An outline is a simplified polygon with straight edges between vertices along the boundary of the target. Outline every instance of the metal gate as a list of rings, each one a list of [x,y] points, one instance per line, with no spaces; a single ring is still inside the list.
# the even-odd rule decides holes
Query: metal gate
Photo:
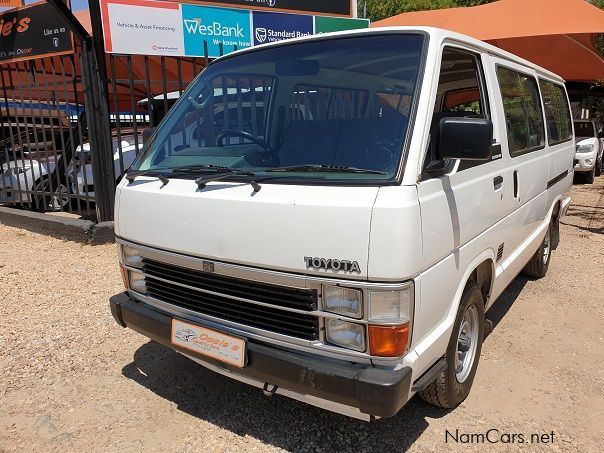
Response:
[[[73,50],[26,60],[1,63],[0,68],[0,200],[2,204],[40,211],[62,211],[77,212],[93,219],[100,218],[94,207],[94,195],[87,188],[89,154],[100,152],[101,148],[95,144],[91,150],[91,142],[99,131],[93,126],[104,102],[100,102],[98,77],[93,77],[96,65],[94,42],[89,34],[73,16],[67,6],[60,0],[48,0],[55,9],[50,9],[71,32]]]
[[[188,85],[209,63],[206,43],[206,56],[202,58],[108,54],[104,51],[99,0],[89,0],[92,34],[88,33],[61,0],[46,0],[55,6],[73,30],[75,52],[71,54],[0,64],[0,116],[2,120],[0,135],[0,204],[45,212],[66,211],[101,222],[113,219],[115,187],[144,146],[144,130],[156,126]]]
[[[83,163],[80,158],[84,144],[88,142],[89,132],[87,127],[83,80],[81,75],[83,71],[82,44],[78,41],[74,55],[48,57],[25,61],[0,64],[0,116],[2,122],[0,132],[0,160],[2,167],[0,178],[0,200],[4,203],[42,211],[73,210],[90,211],[92,204],[90,194],[80,189],[73,179],[81,172]]]

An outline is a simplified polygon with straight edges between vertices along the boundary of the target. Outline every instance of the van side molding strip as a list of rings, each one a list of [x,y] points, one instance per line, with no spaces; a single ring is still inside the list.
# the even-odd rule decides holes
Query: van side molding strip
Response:
[[[547,182],[547,189],[551,188],[551,187],[564,179],[569,173],[569,172],[570,171],[566,170],[554,178]]]

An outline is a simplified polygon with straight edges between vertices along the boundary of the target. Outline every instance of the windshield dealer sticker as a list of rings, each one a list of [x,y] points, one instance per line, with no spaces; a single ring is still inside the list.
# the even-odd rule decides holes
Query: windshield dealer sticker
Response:
[[[171,342],[175,345],[232,365],[241,368],[245,367],[245,340],[178,320],[172,319],[172,325]]]

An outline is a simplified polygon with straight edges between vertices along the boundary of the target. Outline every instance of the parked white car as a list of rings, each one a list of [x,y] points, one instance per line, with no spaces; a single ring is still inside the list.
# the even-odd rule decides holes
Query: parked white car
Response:
[[[569,207],[575,149],[570,108],[563,79],[557,75],[484,42],[449,31],[422,27],[402,27],[314,36],[239,51],[214,61],[191,85],[162,122],[116,190],[115,228],[125,292],[110,298],[110,308],[115,320],[223,375],[260,388],[267,395],[279,394],[364,420],[395,415],[415,393],[434,405],[453,409],[469,395],[478,366],[485,329],[485,313],[520,271],[531,278],[544,277],[559,241],[559,220]]]
[[[49,182],[48,175],[54,172],[59,161],[60,155],[52,155],[42,158],[26,155],[21,159],[8,161],[2,165],[0,176],[0,201],[9,204],[32,204],[35,208],[47,211],[59,211],[65,209],[74,195],[93,201],[95,196],[90,143],[85,143],[77,148],[73,159],[67,164],[66,171],[68,177],[69,185],[65,182]],[[120,140],[113,136],[113,157],[116,180],[119,180],[121,174],[128,169],[143,146],[143,139],[142,132],[136,135],[130,130],[123,130]],[[52,195],[42,196],[43,192],[53,193]]]
[[[39,191],[43,190],[43,186],[42,182],[45,176],[50,172],[54,171],[57,160],[57,156],[50,156],[42,159],[25,156],[22,159],[9,161],[4,163],[1,168],[0,177],[0,201],[9,204],[26,204],[33,200],[34,190]]]
[[[47,175],[53,172],[57,165],[63,165],[61,159],[62,152],[61,147],[68,139],[67,128],[69,124],[68,119],[64,116],[60,116],[64,128],[49,126],[41,127],[39,123],[27,123],[19,122],[13,118],[5,118],[2,124],[4,139],[0,144],[0,202],[8,204],[27,204],[39,208],[48,203],[47,209],[69,203],[68,189],[65,184],[52,183],[48,181]],[[43,191],[51,192],[51,188],[55,196],[42,198]]]
[[[582,178],[586,183],[593,184],[595,176],[600,176],[602,169],[604,156],[604,133],[600,124],[595,120],[575,120],[574,125],[576,140],[576,158],[577,162],[574,168],[575,173]]]
[[[69,174],[70,186],[71,193],[77,194],[94,199],[95,195],[94,186],[94,181],[90,143],[85,143],[76,149],[72,170]],[[134,131],[128,129],[122,130],[119,139],[115,134],[112,139],[114,171],[117,180],[130,166],[143,146],[142,128],[134,135]]]

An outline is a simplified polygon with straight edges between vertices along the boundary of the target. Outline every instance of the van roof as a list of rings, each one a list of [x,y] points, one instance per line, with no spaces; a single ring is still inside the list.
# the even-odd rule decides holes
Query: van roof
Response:
[[[412,32],[422,32],[428,34],[431,40],[436,40],[440,42],[446,39],[463,42],[490,54],[522,65],[532,69],[544,76],[558,81],[564,84],[564,79],[552,72],[531,62],[509,52],[475,38],[459,33],[441,28],[431,27],[405,26],[398,26],[394,27],[384,27],[365,29],[335,32],[290,39],[283,41],[274,42],[239,50],[226,55],[215,60],[215,62],[245,53],[249,53],[271,47],[285,46],[300,42],[313,41],[319,41],[339,37],[366,35],[378,35],[386,33],[390,34]]]

